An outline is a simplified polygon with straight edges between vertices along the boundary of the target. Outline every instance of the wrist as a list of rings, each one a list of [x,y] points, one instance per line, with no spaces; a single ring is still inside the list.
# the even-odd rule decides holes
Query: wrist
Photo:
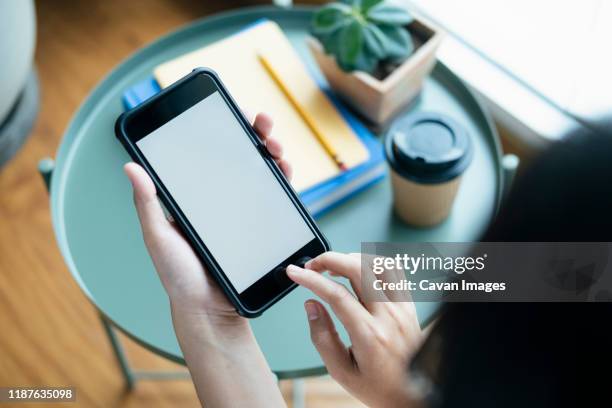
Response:
[[[234,312],[225,311],[223,312],[204,310],[194,310],[191,308],[185,308],[171,301],[171,310],[173,322],[176,330],[179,337],[183,332],[193,338],[199,338],[203,341],[216,342],[231,344],[233,342],[243,343],[246,340],[253,338],[252,332],[247,319],[240,316]]]
[[[250,328],[248,320],[237,315],[224,315],[207,311],[194,312],[192,308],[184,309],[177,305],[172,305],[173,322],[185,362],[189,369],[202,404],[206,406],[284,406],[282,397],[276,384],[276,380],[261,351]]]

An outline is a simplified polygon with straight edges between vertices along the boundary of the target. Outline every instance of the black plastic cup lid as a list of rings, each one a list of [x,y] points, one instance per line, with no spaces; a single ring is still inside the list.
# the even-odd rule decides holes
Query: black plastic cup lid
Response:
[[[393,123],[386,136],[385,152],[392,169],[402,176],[420,183],[439,183],[451,180],[462,174],[471,161],[473,154],[473,148],[468,132],[453,119],[445,115],[431,112],[419,112],[401,117]]]

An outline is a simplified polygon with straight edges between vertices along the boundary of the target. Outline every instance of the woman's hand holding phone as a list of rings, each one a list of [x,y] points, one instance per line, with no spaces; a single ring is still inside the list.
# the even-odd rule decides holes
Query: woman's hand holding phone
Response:
[[[181,313],[206,315],[215,320],[224,320],[224,324],[234,321],[243,321],[214,281],[206,272],[204,267],[190,245],[176,226],[166,218],[156,194],[155,186],[143,168],[134,163],[127,163],[125,167],[125,171],[133,187],[134,193],[134,201],[140,221],[146,246],[174,310]],[[282,159],[282,147],[278,141],[270,136],[273,124],[272,120],[267,114],[258,114],[253,122],[253,126],[286,177],[290,180],[292,171],[288,162]]]
[[[155,185],[143,168],[133,162],[125,165],[125,171],[133,187],[135,204],[140,222],[145,243],[171,304],[174,327],[201,401],[211,406],[246,406],[258,406],[257,401],[261,399],[263,406],[285,406],[273,376],[254,338],[247,320],[239,315],[213,279],[209,275],[190,245],[176,226],[166,218],[156,194]],[[273,124],[271,118],[264,114],[258,114],[253,122],[253,126],[280,168],[287,178],[291,178],[291,167],[282,157],[282,148],[278,141],[270,137]]]

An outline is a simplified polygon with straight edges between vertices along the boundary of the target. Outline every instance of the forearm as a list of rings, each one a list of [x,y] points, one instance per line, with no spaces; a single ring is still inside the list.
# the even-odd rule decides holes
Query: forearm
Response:
[[[226,322],[217,317],[213,319],[206,315],[198,315],[182,313],[173,308],[172,312],[175,330],[188,367],[201,403],[207,407],[245,406],[254,407],[285,407],[285,403],[272,373],[246,321],[238,319]]]

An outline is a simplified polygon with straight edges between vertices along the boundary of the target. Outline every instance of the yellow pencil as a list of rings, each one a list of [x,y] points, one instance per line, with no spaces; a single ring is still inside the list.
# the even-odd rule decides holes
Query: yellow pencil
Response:
[[[270,76],[281,90],[307,125],[316,137],[324,149],[342,171],[347,170],[347,167],[321,131],[317,127],[315,122],[312,118],[300,104],[295,97],[290,91],[287,85],[283,81],[280,76],[275,70],[267,59],[263,55],[258,55],[259,60]]]

